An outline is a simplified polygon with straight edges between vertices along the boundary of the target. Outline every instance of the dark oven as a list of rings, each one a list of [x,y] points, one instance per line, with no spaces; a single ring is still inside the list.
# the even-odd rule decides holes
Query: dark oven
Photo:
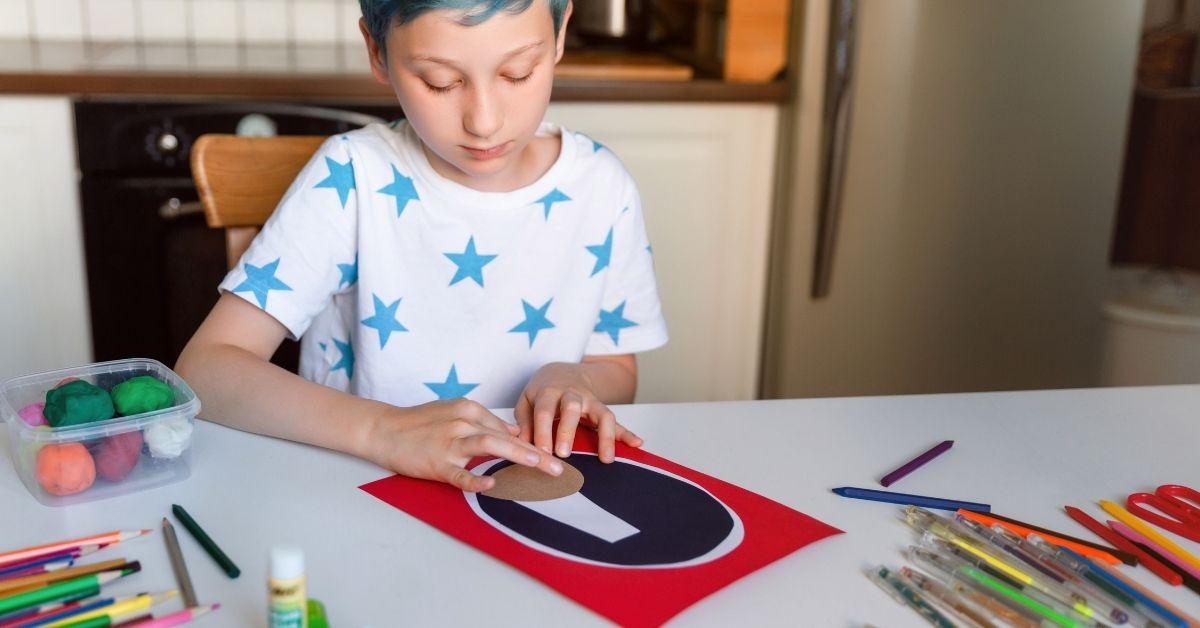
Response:
[[[246,135],[329,135],[400,116],[399,106],[316,106],[264,103],[143,102],[92,100],[75,103],[85,255],[95,360],[100,361],[129,357],[150,357],[170,366],[218,298],[216,287],[227,271],[223,230],[207,228],[191,177],[188,154],[195,138],[204,133],[240,133]],[[294,371],[298,352],[296,343],[287,340],[273,361]]]

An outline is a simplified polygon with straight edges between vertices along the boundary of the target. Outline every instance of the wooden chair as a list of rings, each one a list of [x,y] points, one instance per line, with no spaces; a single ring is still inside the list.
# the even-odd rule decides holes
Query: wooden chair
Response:
[[[209,227],[226,229],[227,263],[231,269],[238,261],[297,175],[326,137],[320,136],[247,137],[221,134],[206,134],[197,139],[191,152],[192,172]]]

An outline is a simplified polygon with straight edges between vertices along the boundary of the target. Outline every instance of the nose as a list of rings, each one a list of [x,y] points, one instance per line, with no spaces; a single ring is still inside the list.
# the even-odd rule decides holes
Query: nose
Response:
[[[504,118],[503,109],[496,94],[490,89],[477,87],[471,90],[471,95],[463,114],[463,125],[466,132],[474,136],[485,139],[494,136],[502,127]]]

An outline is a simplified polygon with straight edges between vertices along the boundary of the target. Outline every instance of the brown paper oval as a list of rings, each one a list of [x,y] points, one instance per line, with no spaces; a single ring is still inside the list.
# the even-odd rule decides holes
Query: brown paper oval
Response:
[[[536,468],[517,465],[508,466],[491,475],[495,478],[494,486],[481,494],[492,498],[519,501],[544,501],[564,497],[578,492],[584,483],[584,477],[578,469],[562,460],[563,472],[558,476],[552,476]]]

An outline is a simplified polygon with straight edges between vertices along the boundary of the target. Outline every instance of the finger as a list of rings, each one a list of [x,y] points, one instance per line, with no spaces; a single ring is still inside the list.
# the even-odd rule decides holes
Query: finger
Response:
[[[618,423],[617,426],[616,439],[632,447],[641,447],[644,442],[642,438],[627,428]]]
[[[567,457],[570,453],[573,446],[576,429],[583,411],[583,398],[577,393],[569,392],[563,395],[559,403],[560,409],[560,418],[556,438],[556,454],[560,457]]]
[[[532,432],[533,414],[532,407],[526,395],[522,393],[519,398],[516,406],[514,409],[514,416],[519,426],[519,431],[518,435],[524,442],[531,442],[533,431]]]
[[[473,421],[478,425],[488,429],[505,432],[510,432],[510,424],[494,414],[485,407],[478,403],[473,401],[463,399],[457,402],[458,404],[453,410],[462,417]]]
[[[467,457],[486,455],[502,458],[521,465],[539,468],[543,471],[552,475],[559,475],[563,469],[562,464],[551,456],[512,436],[502,436],[498,434],[478,434],[459,440],[459,449]]]
[[[489,476],[476,476],[466,469],[450,463],[445,463],[439,469],[440,479],[464,491],[473,492],[485,491],[494,486],[495,479]]]
[[[603,404],[598,404],[600,405],[597,423],[597,428],[599,440],[598,449],[598,454],[602,462],[609,463],[613,461],[615,450],[614,442],[617,424],[614,414]]]
[[[560,396],[555,392],[544,389],[538,396],[534,403],[533,412],[534,434],[534,444],[537,448],[549,453],[552,449],[553,444],[552,427]]]

